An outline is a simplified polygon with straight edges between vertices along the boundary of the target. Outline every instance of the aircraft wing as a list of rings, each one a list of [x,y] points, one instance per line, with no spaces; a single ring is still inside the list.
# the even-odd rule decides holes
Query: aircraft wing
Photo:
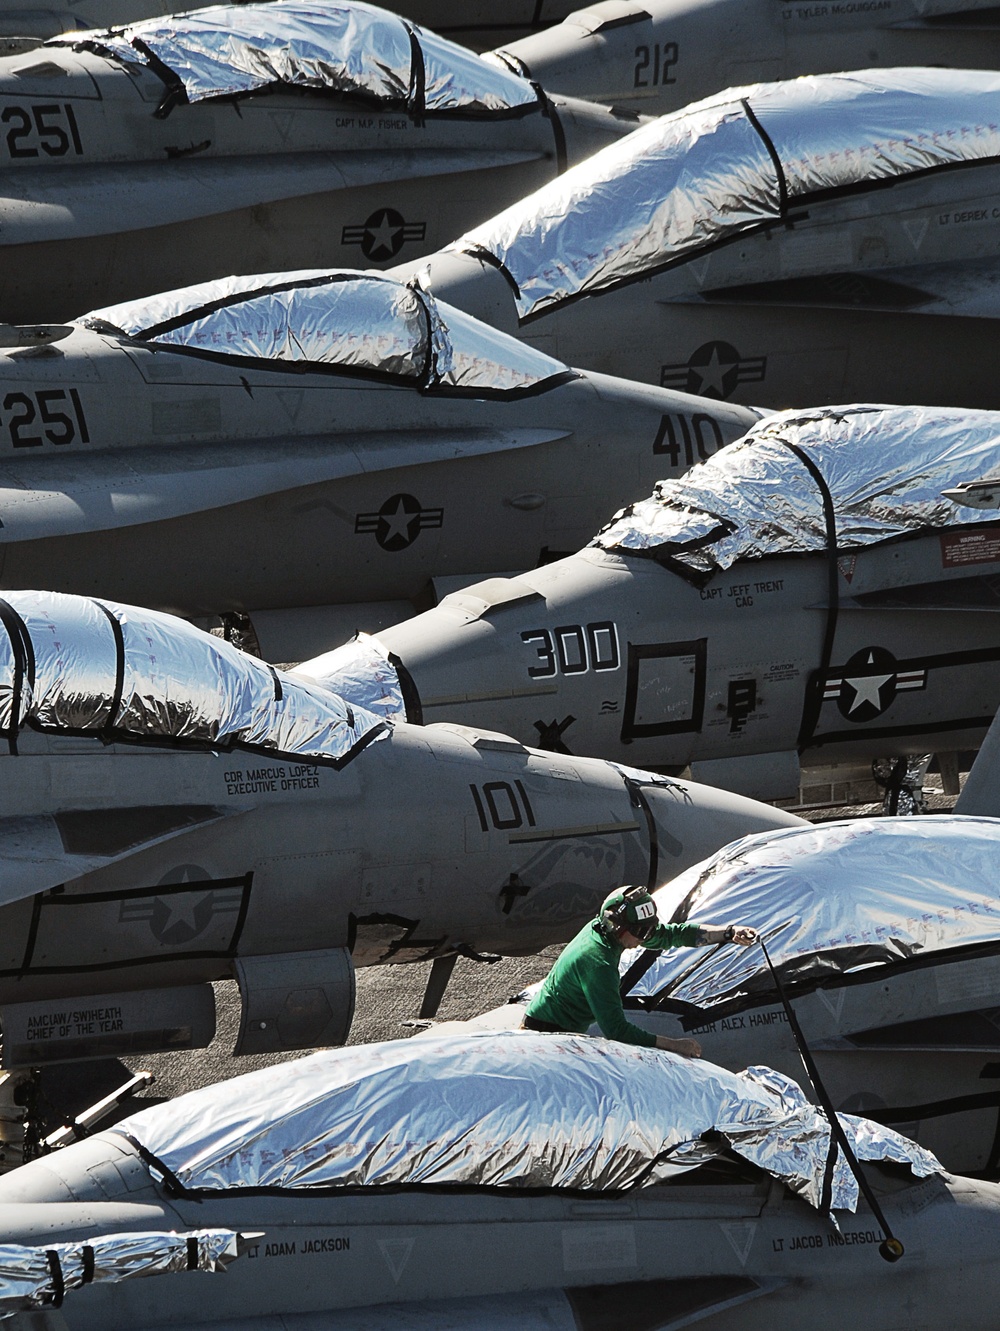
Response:
[[[249,158],[184,158],[166,161],[83,166],[8,173],[2,189],[3,243],[9,245],[95,236],[160,226],[311,194],[475,170],[486,170],[537,160],[542,152],[482,149],[449,151],[300,153]]]
[[[0,876],[0,907],[72,881],[84,875],[228,816],[226,811],[212,806],[185,805],[68,810],[48,815],[0,818],[0,843],[3,847],[3,872]]]
[[[404,431],[350,436],[252,440],[110,450],[104,452],[5,460],[0,466],[0,541],[28,540],[112,529],[200,512],[300,487],[395,468],[532,447],[567,437],[568,431],[511,428],[495,429]]]

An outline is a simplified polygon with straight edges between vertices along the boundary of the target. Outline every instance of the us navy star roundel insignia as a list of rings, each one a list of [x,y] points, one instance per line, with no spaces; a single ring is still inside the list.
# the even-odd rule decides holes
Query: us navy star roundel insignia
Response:
[[[342,230],[342,245],[360,245],[364,258],[377,262],[394,258],[406,242],[423,242],[426,234],[426,223],[407,223],[399,212],[390,208],[381,208],[372,213],[362,225],[347,225]]]
[[[720,400],[729,398],[740,383],[760,382],[765,378],[767,361],[765,356],[743,358],[733,345],[722,341],[710,341],[695,350],[687,362],[661,366],[660,385],[704,397]]]
[[[870,721],[887,710],[899,692],[925,689],[927,680],[927,668],[900,670],[897,660],[888,650],[878,647],[869,647],[856,652],[838,673],[828,675],[823,694],[823,702],[835,701],[841,714],[849,721],[859,723]]]
[[[374,534],[380,547],[390,553],[397,552],[407,548],[414,542],[421,530],[442,528],[443,522],[443,508],[423,508],[419,500],[410,494],[400,493],[389,497],[377,512],[356,514],[355,534]]]
[[[170,946],[183,945],[202,935],[218,915],[234,915],[239,911],[243,900],[243,888],[238,886],[213,887],[205,871],[197,866],[185,864],[171,882],[162,884],[164,894],[123,900],[118,911],[121,922],[147,922],[154,937],[159,943]]]

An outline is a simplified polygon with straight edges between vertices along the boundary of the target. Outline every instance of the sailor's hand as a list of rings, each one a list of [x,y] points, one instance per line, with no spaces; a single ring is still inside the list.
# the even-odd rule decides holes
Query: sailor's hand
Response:
[[[698,1041],[690,1038],[672,1039],[665,1036],[656,1036],[656,1048],[675,1053],[688,1058],[697,1058],[701,1056],[701,1047]]]
[[[727,931],[729,938],[728,940],[742,946],[748,946],[754,943],[758,940],[758,933],[756,929],[750,926],[740,925],[731,926]]]

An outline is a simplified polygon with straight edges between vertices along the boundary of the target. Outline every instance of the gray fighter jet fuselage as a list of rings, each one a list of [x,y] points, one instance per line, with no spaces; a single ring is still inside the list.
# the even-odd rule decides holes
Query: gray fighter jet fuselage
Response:
[[[587,753],[679,773],[689,763],[697,778],[769,799],[797,793],[801,767],[922,753],[951,753],[978,745],[1000,704],[1000,656],[995,631],[997,528],[971,508],[942,497],[950,478],[994,470],[996,418],[993,414],[853,407],[770,417],[707,464],[627,509],[586,550],[542,569],[453,592],[435,608],[378,635],[405,670],[424,719],[485,725],[556,751]],[[322,657],[307,672],[323,678]]]
[[[930,66],[977,69],[995,68],[1000,60],[1000,28],[989,0],[937,0],[930,5],[907,0],[879,0],[872,4],[777,4],[764,0],[612,0],[583,7],[556,26],[503,45],[489,52],[550,90],[630,107],[648,114],[669,113],[729,86],[865,67]]]
[[[242,86],[227,67],[207,92],[192,87],[189,96],[165,65],[159,74],[123,41],[118,56],[56,45],[0,60],[0,134],[6,180],[0,216],[0,316],[9,323],[65,319],[102,304],[232,272],[257,272],[339,262],[379,266],[438,247],[477,221],[634,128],[635,120],[571,99],[543,100],[525,82],[430,34],[412,40],[414,69],[425,41],[460,91],[453,105],[424,105],[434,88],[406,99],[412,54],[399,50],[407,31],[391,14],[372,20],[368,69],[336,86],[337,60],[353,61],[342,32],[309,26],[334,86],[317,77],[305,88],[276,81],[238,98],[224,93]],[[385,90],[396,76],[402,83],[394,96]]]
[[[795,823],[794,817],[727,794],[535,752],[503,737],[454,728],[390,727],[299,677],[280,674],[178,620],[106,602],[10,592],[3,606],[15,711],[6,733],[13,750],[0,764],[3,798],[0,993],[6,1066],[99,1055],[118,1048],[198,1044],[210,979],[238,977],[245,1000],[242,1051],[308,1047],[346,1039],[353,1009],[353,966],[457,954],[528,953],[569,936],[616,884],[674,873],[747,830]],[[173,1016],[154,1021],[146,995],[153,988]]]
[[[1000,101],[996,74],[877,70],[742,89],[650,124],[429,258],[393,270],[403,278],[414,274],[441,298],[567,361],[711,397],[775,407],[864,400],[998,407],[1000,399],[985,351],[996,339],[997,165],[982,116]]]
[[[249,280],[233,293],[229,281],[137,303],[84,326],[14,329],[0,355],[0,571],[3,584],[109,596],[193,616],[257,613],[257,645],[272,661],[300,660],[331,640],[308,637],[315,607],[356,606],[344,634],[405,618],[436,578],[502,573],[575,550],[626,500],[736,438],[752,424],[757,413],[648,386],[576,372],[379,275],[335,271],[328,274],[270,274]],[[436,360],[457,359],[457,370],[428,370],[427,318],[437,320]],[[662,451],[668,432],[690,442],[673,461]],[[183,342],[180,308],[190,309],[191,342]],[[174,332],[159,334],[165,314]]]
[[[881,1224],[864,1203],[838,1213],[838,1226],[741,1155],[738,1134],[733,1154],[660,1181],[631,1181],[640,1164],[669,1173],[674,1138],[670,1110],[680,1097],[684,1072],[666,1061],[665,1108],[651,1114],[645,1152],[636,1149],[645,1113],[620,1153],[631,1166],[624,1189],[615,1189],[611,1161],[591,1186],[546,1187],[546,1181],[580,1139],[578,1175],[598,1173],[591,1136],[609,1130],[603,1156],[612,1157],[620,1134],[584,1119],[620,1062],[614,1051],[584,1048],[551,1049],[582,1070],[553,1083],[538,1036],[453,1040],[453,1059],[475,1061],[504,1039],[511,1050],[485,1120],[472,1078],[441,1064],[449,1043],[438,1040],[433,1063],[425,1041],[366,1051],[387,1061],[383,1097],[364,1097],[367,1114],[344,1112],[355,1133],[321,1122],[319,1071],[337,1075],[328,1055],[283,1066],[273,1084],[270,1121],[252,1079],[240,1078],[249,1105],[233,1110],[240,1083],[185,1097],[0,1179],[0,1215],[12,1279],[3,1294],[9,1305],[32,1304],[31,1323],[48,1329],[54,1292],[44,1253],[68,1278],[58,1324],[74,1331],[142,1331],[159,1324],[263,1331],[275,1318],[296,1331],[424,1325],[562,1331],[612,1324],[668,1328],[692,1317],[713,1331],[764,1331],[807,1324],[830,1331],[842,1323],[844,1290],[864,1302],[866,1329],[892,1331],[905,1297],[920,1310],[912,1325],[985,1331],[992,1325],[1000,1190],[996,1184],[942,1174],[925,1155],[915,1163],[930,1174],[918,1181],[904,1162],[917,1152],[897,1139],[895,1165],[866,1167],[873,1194],[901,1246],[902,1262],[880,1261]],[[815,1112],[804,1106],[811,1129],[804,1144],[792,1118],[758,1130],[755,1153],[780,1179],[783,1167],[811,1184],[822,1171]],[[198,1253],[198,1234],[217,1234],[241,1253],[222,1275],[154,1274],[158,1245],[187,1239]],[[777,1107],[737,1099],[752,1082],[701,1066],[688,1074],[691,1106],[683,1115],[702,1128],[706,1083],[730,1092],[726,1123],[743,1127],[743,1115]],[[482,1137],[494,1120],[513,1134],[489,1155],[521,1154],[492,1185],[463,1182],[488,1171]],[[542,1113],[518,1083],[518,1045],[529,1073],[557,1100]],[[80,1246],[92,1241],[98,1258],[93,1282],[81,1285]],[[443,1183],[392,1183],[415,1168]],[[720,1157],[726,1137],[715,1131],[704,1152]],[[326,1097],[339,1107],[342,1073]],[[559,1116],[552,1144],[540,1135]],[[164,1132],[164,1115],[174,1115],[175,1131]],[[192,1149],[204,1141],[202,1169]]]

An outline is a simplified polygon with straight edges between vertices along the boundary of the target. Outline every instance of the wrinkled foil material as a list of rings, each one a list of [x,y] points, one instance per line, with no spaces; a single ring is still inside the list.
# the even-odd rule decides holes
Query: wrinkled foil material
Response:
[[[184,1233],[166,1232],[126,1232],[96,1237],[87,1243],[55,1243],[47,1247],[0,1244],[0,1320],[55,1303],[57,1292],[49,1254],[54,1252],[66,1293],[89,1283],[116,1283],[126,1279],[191,1270],[222,1272],[239,1254],[239,1235],[232,1230],[208,1229]],[[197,1265],[194,1269],[189,1263],[189,1239],[197,1243]],[[86,1279],[85,1248],[89,1249],[94,1270],[90,1280]]]
[[[150,345],[213,356],[249,359],[271,364],[314,365],[408,380],[424,391],[509,393],[529,389],[572,372],[558,361],[436,299],[429,293],[382,274],[337,269],[227,277],[96,310],[76,321],[86,327],[115,332]]]
[[[792,1082],[767,1069],[738,1074],[661,1051],[578,1035],[541,1036],[525,1032],[488,1032],[390,1042],[326,1051],[214,1085],[129,1117],[112,1128],[138,1143],[184,1188],[197,1193],[243,1188],[294,1189],[423,1185],[614,1191],[660,1182],[721,1155],[727,1143],[814,1202],[819,1198],[829,1141],[829,1125]],[[941,1170],[933,1156],[889,1130],[871,1126],[858,1133],[845,1121],[871,1159],[902,1158],[922,1177]],[[858,1196],[850,1178],[840,1175],[833,1205],[853,1210]],[[700,1140],[713,1129],[725,1133],[726,1142]]]
[[[314,684],[329,689],[337,695],[357,703],[371,713],[391,721],[407,721],[406,709],[398,674],[390,659],[390,653],[376,637],[360,631],[354,639],[329,652],[298,665],[291,674],[311,680]]]
[[[0,633],[0,731],[11,736],[29,722],[44,729],[99,733],[104,737],[160,739],[224,748],[243,746],[279,755],[340,763],[361,746],[386,734],[384,719],[346,703],[328,689],[279,671],[175,617],[150,610],[66,594],[26,591],[7,593],[4,599],[24,628],[14,634],[6,623]],[[33,669],[16,670],[17,658],[28,661],[21,639],[30,645]]]
[[[1000,156],[1000,74],[922,68],[819,75],[728,90],[641,127],[458,239],[452,248],[467,252],[486,251],[499,261],[516,283],[518,312],[523,319],[588,292],[604,290],[704,252],[707,247],[778,222],[786,205],[820,193],[858,188],[936,168]]]
[[[679,479],[659,482],[652,496],[619,512],[590,544],[624,553],[647,554],[703,580],[742,559],[826,550],[827,536],[823,496],[818,482],[793,448],[810,458],[827,485],[834,506],[837,550],[861,548],[917,531],[990,523],[983,510],[953,503],[941,492],[959,483],[1000,475],[1000,413],[947,408],[856,405],[777,413],[759,422],[743,437]]]
[[[303,0],[272,0],[268,3],[220,6],[149,20],[124,27],[73,33],[48,44],[88,45],[125,61],[157,61],[179,79],[189,102],[250,93],[282,85],[377,99],[418,111],[475,114],[505,113],[538,106],[538,95],[527,81],[430,32],[409,25],[391,13],[366,3],[308,3]]]
[[[745,922],[762,932],[774,967],[785,984],[809,986],[867,967],[897,963],[942,951],[997,943],[1000,938],[1000,897],[997,892],[997,866],[1000,862],[1000,821],[942,814],[931,818],[885,818],[836,822],[745,836],[655,891],[654,897],[661,920],[706,919]],[[727,944],[708,949],[664,951],[628,991],[631,997],[668,999],[705,1010],[757,996],[773,1000],[775,989],[760,947]],[[622,954],[622,975],[641,955],[637,949]]]

